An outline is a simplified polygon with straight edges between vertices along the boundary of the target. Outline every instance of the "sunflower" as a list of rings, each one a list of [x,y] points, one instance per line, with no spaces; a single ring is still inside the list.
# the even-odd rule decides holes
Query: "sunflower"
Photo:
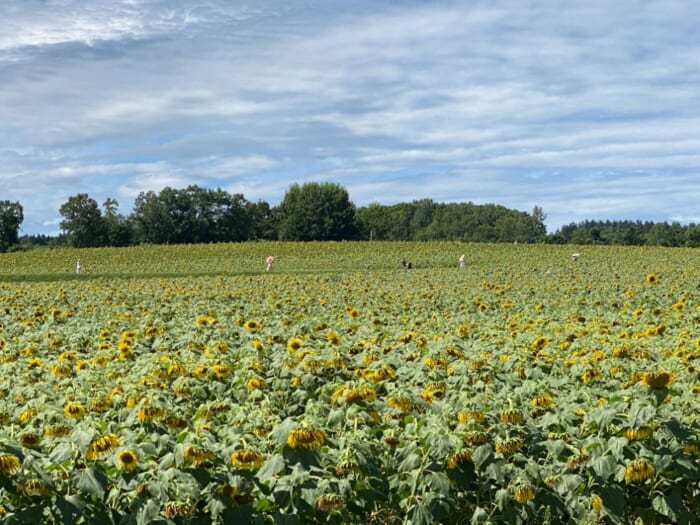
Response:
[[[499,415],[499,421],[514,424],[518,424],[522,422],[524,418],[523,414],[520,410],[511,408],[503,411]]]
[[[309,449],[321,447],[324,444],[327,437],[326,433],[322,430],[318,429],[309,429],[297,428],[289,432],[286,442],[291,448],[304,448]]]
[[[135,470],[138,464],[138,458],[136,454],[132,451],[128,449],[125,449],[117,454],[117,459],[118,469],[129,472]]]
[[[287,342],[287,348],[290,353],[294,353],[298,351],[302,346],[303,342],[300,338],[296,337],[291,337]]]
[[[427,402],[432,403],[436,399],[443,397],[447,389],[447,384],[444,382],[430,383],[423,391],[421,395]]]
[[[468,449],[463,449],[451,456],[448,460],[448,469],[452,470],[456,469],[463,464],[470,462],[472,459],[472,451]]]
[[[340,343],[340,339],[337,333],[330,331],[326,334],[326,338],[327,342],[333,345],[337,345]]]
[[[261,454],[252,450],[244,449],[235,451],[231,454],[230,458],[233,465],[235,467],[246,470],[257,470],[262,466],[263,458]]]
[[[264,344],[259,339],[255,339],[252,344],[253,344],[254,349],[258,352],[263,352],[264,350]]]
[[[89,461],[95,459],[105,454],[120,445],[121,441],[119,437],[114,434],[106,434],[92,441],[89,445],[86,452],[86,457]]]
[[[72,431],[71,427],[65,425],[59,424],[55,424],[57,425],[52,425],[45,428],[43,432],[45,436],[52,437],[63,437],[69,435]]]
[[[625,480],[627,484],[642,482],[652,477],[655,473],[655,469],[652,463],[646,459],[635,459],[627,465],[625,471]]]
[[[150,423],[156,420],[162,419],[164,417],[165,411],[162,407],[153,407],[147,406],[139,409],[137,413],[139,420],[145,423]]]
[[[550,408],[553,404],[553,400],[552,396],[548,395],[543,395],[534,398],[530,400],[530,404],[535,407],[540,408]]]
[[[20,461],[15,455],[11,454],[0,454],[0,474],[5,475],[11,475],[16,473],[20,469],[21,465]]]
[[[413,408],[413,401],[409,397],[401,395],[395,395],[387,398],[387,404],[393,408],[404,412],[409,411]]]
[[[523,440],[519,438],[505,438],[507,439],[498,440],[495,445],[495,451],[499,453],[506,454],[511,454],[521,449],[523,445]]]
[[[35,449],[39,447],[41,439],[39,435],[31,432],[20,435],[20,444],[24,447],[32,449]]]
[[[364,386],[356,389],[351,389],[346,393],[344,397],[344,401],[345,405],[355,404],[365,402],[373,401],[376,397],[376,393],[374,389],[368,386]]]
[[[183,454],[184,458],[187,462],[192,464],[198,466],[208,461],[215,459],[215,455],[211,452],[206,450],[201,449],[191,445],[189,445],[184,448]]]
[[[37,479],[33,479],[21,484],[17,484],[17,491],[23,493],[28,496],[39,496],[41,497],[49,495],[49,490],[44,482]]]
[[[632,428],[625,430],[624,434],[627,439],[631,441],[641,441],[649,439],[653,436],[653,429],[646,426],[636,428]]]
[[[344,508],[345,504],[343,497],[337,494],[325,494],[318,497],[316,501],[316,507],[320,510],[326,512],[336,512],[341,510]]]
[[[516,488],[514,492],[514,497],[516,501],[520,503],[524,503],[530,501],[534,498],[535,494],[534,487],[527,485],[521,485]]]
[[[657,276],[653,273],[649,273],[646,277],[646,282],[651,285],[653,285],[657,283],[658,281]]]
[[[78,419],[84,416],[86,412],[85,408],[82,404],[78,403],[69,403],[65,405],[63,410],[65,415],[70,418]]]
[[[602,498],[598,495],[593,495],[591,499],[591,507],[594,512],[598,514],[600,513],[603,507],[603,502]]]
[[[259,377],[252,377],[247,381],[246,386],[248,390],[262,390],[268,387],[267,382],[263,379]]]
[[[546,336],[540,336],[536,338],[531,342],[530,347],[533,350],[539,350],[549,345],[549,338]]]
[[[664,388],[672,382],[674,378],[672,373],[667,371],[660,371],[656,372],[647,372],[643,374],[642,379],[643,383],[649,387],[654,388]]]
[[[257,321],[253,320],[247,320],[249,321],[245,322],[243,326],[248,332],[253,333],[257,332],[260,328],[260,324]]]

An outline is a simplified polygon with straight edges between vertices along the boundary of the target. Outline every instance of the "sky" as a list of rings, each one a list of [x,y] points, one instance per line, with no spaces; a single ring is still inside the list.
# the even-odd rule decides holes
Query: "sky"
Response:
[[[74,195],[84,192],[101,204],[109,197],[119,201],[119,212],[128,216],[139,193],[195,185],[243,194],[246,199],[277,205],[293,183],[331,182],[343,185],[358,208],[373,203],[390,204],[428,198],[438,202],[492,203],[528,212],[536,205],[544,210],[548,232],[582,220],[632,220],[700,223],[700,10],[695,0],[468,0],[459,2],[420,0],[0,0],[0,199],[23,204],[24,216],[20,234],[59,234],[61,205]]]

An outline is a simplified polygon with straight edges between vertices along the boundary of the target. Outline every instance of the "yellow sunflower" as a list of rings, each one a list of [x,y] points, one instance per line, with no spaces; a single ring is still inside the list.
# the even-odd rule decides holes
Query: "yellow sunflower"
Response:
[[[136,454],[132,451],[128,449],[124,449],[117,455],[117,459],[118,469],[129,472],[136,469],[138,464],[138,458]]]

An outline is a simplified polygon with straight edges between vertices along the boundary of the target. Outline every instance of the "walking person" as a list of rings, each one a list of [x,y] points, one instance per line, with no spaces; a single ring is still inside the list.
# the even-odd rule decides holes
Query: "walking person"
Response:
[[[463,254],[459,257],[458,261],[459,265],[459,268],[463,268],[465,264],[465,255]]]
[[[82,267],[80,259],[78,259],[76,263],[76,274],[78,275],[81,273],[82,269]]]
[[[266,266],[266,272],[270,272],[273,268],[274,260],[274,256],[270,255],[266,258],[265,262]]]

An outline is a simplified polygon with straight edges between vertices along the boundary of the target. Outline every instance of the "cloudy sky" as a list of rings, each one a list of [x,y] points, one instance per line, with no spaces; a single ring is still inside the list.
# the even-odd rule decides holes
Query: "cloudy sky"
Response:
[[[548,231],[586,218],[700,222],[700,11],[695,0],[587,0],[465,0],[461,2],[418,0],[1,0],[0,5],[0,200],[20,201],[24,208],[23,233],[59,233],[60,207],[72,194],[85,193],[100,202],[116,197],[122,214],[129,214],[139,192],[193,184],[243,193],[248,200],[278,204],[292,182],[329,181],[344,185],[356,205],[403,202],[418,199],[494,203],[529,212],[535,204],[545,209]]]

